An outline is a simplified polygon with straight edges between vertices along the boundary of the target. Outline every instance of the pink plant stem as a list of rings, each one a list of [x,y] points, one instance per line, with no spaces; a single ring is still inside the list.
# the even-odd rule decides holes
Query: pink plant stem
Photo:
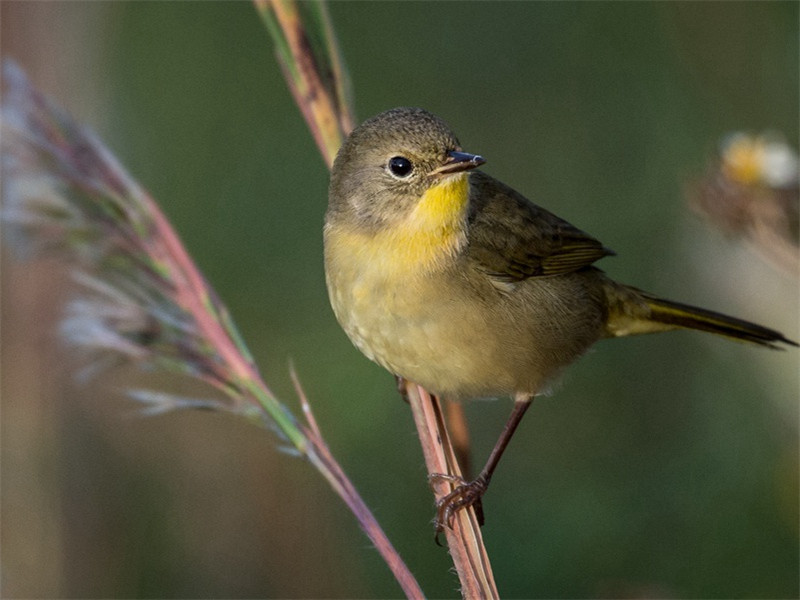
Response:
[[[469,506],[455,512],[453,518],[452,527],[446,526],[444,530],[452,560],[462,586],[461,592],[463,597],[468,599],[499,598],[489,558],[483,542],[479,524],[473,507]],[[408,382],[407,392],[429,474],[449,474],[460,477],[461,473],[448,435],[441,406],[437,398],[420,386]],[[434,481],[435,498],[440,499],[450,491],[450,484],[444,481]]]
[[[220,323],[212,318],[203,303],[210,301],[212,293],[186,252],[178,237],[155,202],[148,195],[146,199],[148,213],[152,215],[156,231],[152,239],[163,241],[163,247],[153,248],[162,259],[171,257],[170,265],[176,267],[172,279],[178,283],[177,290],[178,302],[194,315],[207,337],[221,355],[224,363],[232,367],[237,378],[257,387],[271,397],[269,390],[254,366],[243,358]],[[365,533],[382,556],[408,598],[421,599],[425,597],[417,582],[340,466],[317,431],[311,427],[303,427],[304,441],[302,449],[311,463],[315,465],[354,514]]]
[[[230,365],[237,381],[258,380],[268,394],[272,395],[253,365],[243,358],[240,351],[233,343],[229,335],[216,319],[210,318],[211,314],[205,304],[212,302],[212,292],[190,258],[179,238],[156,203],[148,194],[144,200],[147,214],[151,215],[156,232],[150,239],[150,251],[171,267],[172,271],[170,279],[176,283],[177,302],[189,311],[198,322],[206,337],[221,356],[223,364]]]
[[[402,588],[407,598],[414,599],[421,599],[425,597],[413,575],[398,554],[365,503],[333,457],[324,441],[320,438],[309,428],[303,429],[311,444],[309,459],[319,461],[319,469],[356,517],[361,527],[381,555]]]

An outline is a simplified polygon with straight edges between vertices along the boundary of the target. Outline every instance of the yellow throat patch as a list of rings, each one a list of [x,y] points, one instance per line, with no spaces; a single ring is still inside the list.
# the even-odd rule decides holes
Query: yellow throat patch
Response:
[[[353,240],[352,251],[357,247],[362,261],[366,261],[386,274],[404,275],[432,270],[457,254],[466,241],[466,212],[469,190],[468,174],[462,173],[455,176],[449,176],[427,190],[414,208],[404,220],[374,235],[369,239]]]

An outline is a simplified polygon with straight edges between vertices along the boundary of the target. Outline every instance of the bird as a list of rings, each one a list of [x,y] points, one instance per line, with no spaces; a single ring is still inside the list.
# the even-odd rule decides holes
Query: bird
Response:
[[[599,241],[478,168],[487,161],[480,155],[464,152],[454,132],[443,120],[422,108],[402,107],[381,112],[354,129],[339,149],[332,168],[323,232],[326,285],[334,315],[353,344],[368,358],[403,380],[414,382],[435,395],[457,401],[474,398],[511,396],[515,406],[482,471],[471,481],[442,474],[432,476],[454,482],[453,490],[437,502],[436,532],[451,524],[455,511],[480,502],[503,453],[535,395],[546,392],[563,371],[600,339],[691,328],[770,348],[796,344],[778,331],[716,312],[665,299],[611,279],[593,263],[615,253]]]

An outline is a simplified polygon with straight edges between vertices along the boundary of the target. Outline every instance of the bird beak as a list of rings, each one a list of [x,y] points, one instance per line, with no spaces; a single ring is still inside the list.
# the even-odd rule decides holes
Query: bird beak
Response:
[[[440,175],[456,173],[472,169],[484,164],[486,161],[482,156],[458,151],[450,151],[444,164],[433,171],[434,174]]]

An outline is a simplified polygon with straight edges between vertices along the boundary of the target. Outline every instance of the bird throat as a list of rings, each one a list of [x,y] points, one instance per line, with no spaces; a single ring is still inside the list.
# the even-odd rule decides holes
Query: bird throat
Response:
[[[465,172],[454,176],[447,177],[437,184],[429,188],[422,196],[412,213],[411,217],[412,225],[417,224],[420,228],[447,229],[461,224],[468,199],[468,177]]]
[[[446,267],[465,245],[467,240],[466,223],[469,191],[468,174],[461,174],[447,176],[426,191],[407,213],[377,231],[341,230],[328,236],[327,251],[330,256],[350,256],[343,264],[356,265],[358,285],[382,285],[377,282],[395,281],[421,276]]]
[[[408,216],[386,234],[388,245],[386,249],[392,253],[397,267],[401,270],[405,268],[427,270],[435,267],[458,253],[466,241],[466,213],[469,191],[468,177],[466,173],[445,177],[442,181],[427,189]]]

